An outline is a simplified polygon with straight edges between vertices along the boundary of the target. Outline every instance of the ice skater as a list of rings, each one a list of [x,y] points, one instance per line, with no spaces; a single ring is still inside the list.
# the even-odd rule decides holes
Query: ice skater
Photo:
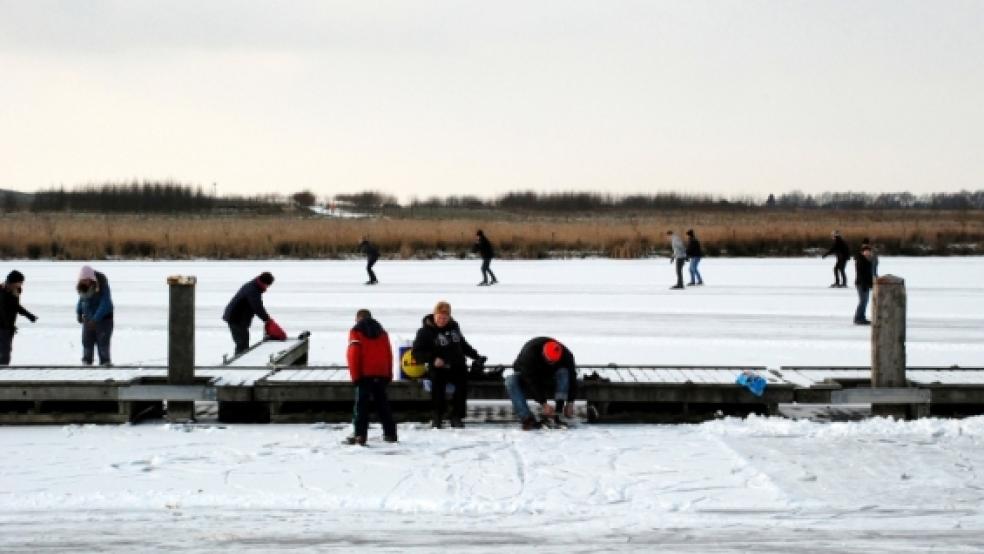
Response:
[[[494,250],[492,245],[480,228],[476,233],[476,239],[471,251],[479,253],[483,261],[481,268],[483,279],[478,285],[485,286],[497,284],[498,280],[490,268],[491,261],[494,256]]]
[[[397,442],[397,432],[387,394],[387,386],[392,381],[393,363],[393,354],[388,335],[379,322],[372,318],[371,312],[366,309],[359,309],[356,314],[356,323],[349,332],[347,352],[347,362],[356,397],[353,415],[353,434],[345,439],[345,444],[365,446],[367,440],[370,405],[374,404],[383,429],[383,440],[390,443]]]
[[[23,288],[24,276],[20,271],[14,270],[7,275],[5,280],[0,286],[0,366],[10,365],[13,337],[17,330],[16,319],[18,315],[23,315],[32,323],[36,321],[37,317],[21,305],[20,300]]]
[[[514,373],[505,378],[505,386],[523,430],[537,429],[544,425],[562,427],[568,425],[561,415],[568,418],[573,417],[576,380],[576,367],[573,353],[557,340],[549,337],[537,337],[525,342],[513,365]],[[539,403],[545,420],[541,422],[535,419],[527,403],[527,396]],[[555,405],[549,405],[548,398],[552,393]]]
[[[378,284],[378,280],[372,268],[378,260],[380,255],[379,249],[369,241],[367,237],[362,239],[359,245],[359,250],[367,256],[367,262],[366,269],[369,279],[364,285],[373,285]]]
[[[688,238],[688,242],[686,248],[686,254],[689,261],[689,265],[690,281],[687,286],[700,286],[704,284],[702,277],[698,269],[698,266],[703,256],[701,244],[694,232],[692,228],[686,231]]]
[[[100,365],[111,366],[110,345],[114,327],[114,310],[108,278],[102,273],[86,265],[81,268],[76,287],[79,297],[76,308],[77,320],[82,326],[83,365],[92,365],[94,361],[94,350],[98,352]]]
[[[681,238],[670,229],[666,234],[672,247],[671,264],[675,262],[676,268],[677,283],[670,289],[684,289],[682,270],[687,257],[686,248]]]
[[[823,259],[832,254],[836,257],[834,269],[835,282],[829,286],[832,288],[842,288],[847,287],[847,281],[845,269],[850,256],[850,250],[848,245],[841,235],[839,231],[835,230],[832,233],[833,242],[831,247],[821,258]]]
[[[225,308],[222,319],[228,324],[235,346],[235,354],[239,355],[249,349],[249,330],[254,316],[258,317],[265,322],[273,321],[263,305],[262,296],[274,282],[274,276],[268,272],[264,272],[243,285],[233,297]]]

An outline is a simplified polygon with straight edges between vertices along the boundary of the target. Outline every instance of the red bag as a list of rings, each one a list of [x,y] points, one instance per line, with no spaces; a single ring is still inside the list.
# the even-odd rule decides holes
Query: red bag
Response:
[[[270,340],[283,341],[287,340],[287,333],[271,318],[266,321],[264,328],[265,339]]]

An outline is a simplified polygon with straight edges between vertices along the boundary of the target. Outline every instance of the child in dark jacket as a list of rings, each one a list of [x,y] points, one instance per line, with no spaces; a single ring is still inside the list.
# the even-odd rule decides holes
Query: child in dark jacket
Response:
[[[356,396],[353,421],[354,433],[345,440],[346,445],[365,445],[367,438],[370,402],[374,402],[383,428],[385,442],[397,442],[397,433],[386,391],[387,386],[392,379],[393,363],[393,356],[388,334],[367,309],[360,309],[356,315],[356,325],[350,330],[347,352],[347,359],[351,380],[355,386]]]
[[[0,366],[9,365],[11,356],[13,335],[17,332],[16,319],[18,315],[23,315],[34,323],[38,318],[20,304],[20,300],[24,279],[23,273],[13,269],[8,275],[4,283],[0,285]]]

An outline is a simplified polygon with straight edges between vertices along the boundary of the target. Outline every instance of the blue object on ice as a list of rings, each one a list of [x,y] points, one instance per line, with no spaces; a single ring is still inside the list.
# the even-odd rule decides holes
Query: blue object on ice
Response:
[[[754,373],[748,372],[744,372],[739,374],[736,380],[736,383],[745,387],[750,391],[757,396],[762,396],[767,385],[766,379]]]

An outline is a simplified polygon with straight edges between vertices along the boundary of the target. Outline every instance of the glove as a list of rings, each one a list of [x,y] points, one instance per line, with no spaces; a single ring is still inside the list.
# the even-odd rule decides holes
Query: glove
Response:
[[[675,258],[673,257],[670,258],[670,263],[673,264],[675,260]]]
[[[37,321],[38,317],[32,314],[30,314],[26,317],[30,320],[29,321],[33,323]]]
[[[81,314],[77,314],[77,322],[80,324],[84,323],[84,316]]]

